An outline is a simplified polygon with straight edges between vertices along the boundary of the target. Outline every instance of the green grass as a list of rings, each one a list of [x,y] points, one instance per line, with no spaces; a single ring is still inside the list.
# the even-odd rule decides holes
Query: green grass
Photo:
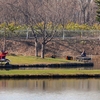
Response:
[[[92,75],[96,74],[100,74],[100,70],[81,70],[71,69],[73,70],[69,69],[71,70],[65,69],[35,69],[33,70],[7,70],[9,71],[5,70],[0,70],[0,75],[70,75],[83,74],[88,74],[88,75],[92,74]]]
[[[100,70],[85,70],[71,69],[58,69],[60,68],[56,69],[48,69],[44,68],[46,69],[33,69],[27,70],[29,69],[25,70],[20,69],[22,70],[0,70],[0,75],[58,75],[56,74],[63,75],[69,75],[84,74],[100,74]],[[48,58],[42,59],[38,57],[38,58],[30,56],[7,56],[8,60],[9,58],[11,62],[11,64],[41,64],[56,63],[73,63],[77,61],[72,61],[74,60],[70,61],[65,59],[57,58],[53,59],[55,58]]]
[[[39,57],[38,58],[31,56],[7,56],[7,57],[11,62],[9,63],[14,64],[44,64],[57,63],[68,63],[72,62],[71,63],[76,61],[71,61],[61,58],[47,58],[43,59]]]

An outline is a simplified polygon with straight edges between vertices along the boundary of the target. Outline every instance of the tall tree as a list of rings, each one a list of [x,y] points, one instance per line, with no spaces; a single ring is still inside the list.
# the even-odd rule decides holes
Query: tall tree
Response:
[[[79,2],[81,10],[81,13],[82,17],[81,15],[82,21],[82,23],[85,24],[86,22],[87,19],[88,21],[87,17],[89,17],[89,13],[87,12],[89,8],[89,6],[92,0],[80,0]]]
[[[100,0],[95,0],[96,3],[98,8],[97,11],[96,19],[99,23],[100,21]]]
[[[18,9],[21,14],[23,15],[22,20],[24,20],[27,18],[24,16],[27,16],[28,20],[28,25],[32,32],[34,37],[35,43],[35,56],[38,56],[38,42],[40,42],[41,46],[41,58],[44,58],[45,52],[45,48],[46,44],[52,40],[55,34],[56,27],[57,23],[57,19],[58,19],[56,15],[56,11],[55,11],[49,1],[43,0],[40,3],[40,0],[31,0],[27,3],[30,4],[26,6],[28,6],[27,9],[28,9],[27,12],[25,7],[24,9],[23,2],[21,5],[19,1],[19,5],[13,4],[9,4],[11,8],[16,9]],[[25,24],[27,24],[26,21]]]

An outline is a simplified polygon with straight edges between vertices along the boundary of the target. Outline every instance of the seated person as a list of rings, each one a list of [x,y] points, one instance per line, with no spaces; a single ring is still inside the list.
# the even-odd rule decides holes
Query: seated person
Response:
[[[82,54],[81,52],[81,57],[86,57],[86,52],[83,50]]]
[[[8,55],[8,52],[2,51],[1,51],[0,55],[0,59],[5,59],[6,55],[7,53]]]

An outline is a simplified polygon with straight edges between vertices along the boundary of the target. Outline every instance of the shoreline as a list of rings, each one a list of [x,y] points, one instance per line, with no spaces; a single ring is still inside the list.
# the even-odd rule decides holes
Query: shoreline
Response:
[[[74,75],[76,74],[70,75],[58,75],[60,74],[55,75],[51,74],[53,75],[0,75],[0,79],[72,79],[73,78],[78,79],[82,79],[95,78],[100,78],[100,74],[78,74]]]
[[[39,69],[41,69],[46,71],[48,70],[49,72],[50,68],[52,71],[52,69],[56,69],[56,71],[60,69],[64,69],[62,68],[67,69],[75,68],[78,69],[76,68],[80,69],[78,71],[81,69],[83,69],[83,68],[87,70],[87,69],[89,70],[93,69],[93,65],[95,64],[92,63],[64,63],[60,64],[42,64],[26,65],[12,65],[0,66],[1,72],[4,71],[6,71],[5,74],[1,74],[0,77],[0,79],[54,79],[69,78],[77,78],[75,79],[82,78],[100,78],[100,74],[99,73],[95,74],[97,73],[89,74],[82,73],[76,74],[78,73],[72,74],[65,74],[68,72],[61,74],[58,73],[60,72],[55,73],[51,73],[47,72],[50,74],[42,74],[38,72],[39,73],[37,74],[36,74],[32,73],[34,74],[29,73],[23,74],[23,71],[22,74],[17,74],[19,73],[15,74],[15,73],[12,75],[11,75],[7,72],[10,72],[12,69],[12,71],[17,70],[18,72],[22,70],[25,71],[31,70],[32,71],[36,70],[39,71]],[[6,74],[7,73],[9,74]]]
[[[87,68],[85,69],[90,68],[90,69],[93,68],[94,64],[95,63],[89,62],[91,63],[67,63],[53,64],[39,64],[25,65],[21,65],[15,64],[17,65],[14,64],[2,66],[1,64],[0,69],[27,69],[40,68],[85,68],[83,69]]]

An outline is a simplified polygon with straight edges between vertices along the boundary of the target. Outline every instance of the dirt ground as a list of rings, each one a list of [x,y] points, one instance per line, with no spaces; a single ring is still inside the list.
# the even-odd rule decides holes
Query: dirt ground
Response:
[[[86,51],[87,55],[100,55],[100,40],[96,39],[88,40],[82,40],[74,39],[60,40],[57,39],[53,40],[46,45],[45,56],[51,57],[49,56],[54,55],[57,57],[75,56],[80,55],[83,49]],[[17,55],[29,55],[34,56],[34,40],[6,40],[6,50],[10,53],[8,54]],[[3,43],[5,42],[1,41],[0,43],[0,47],[1,51],[4,45]],[[41,45],[39,45],[39,54],[40,56]]]

